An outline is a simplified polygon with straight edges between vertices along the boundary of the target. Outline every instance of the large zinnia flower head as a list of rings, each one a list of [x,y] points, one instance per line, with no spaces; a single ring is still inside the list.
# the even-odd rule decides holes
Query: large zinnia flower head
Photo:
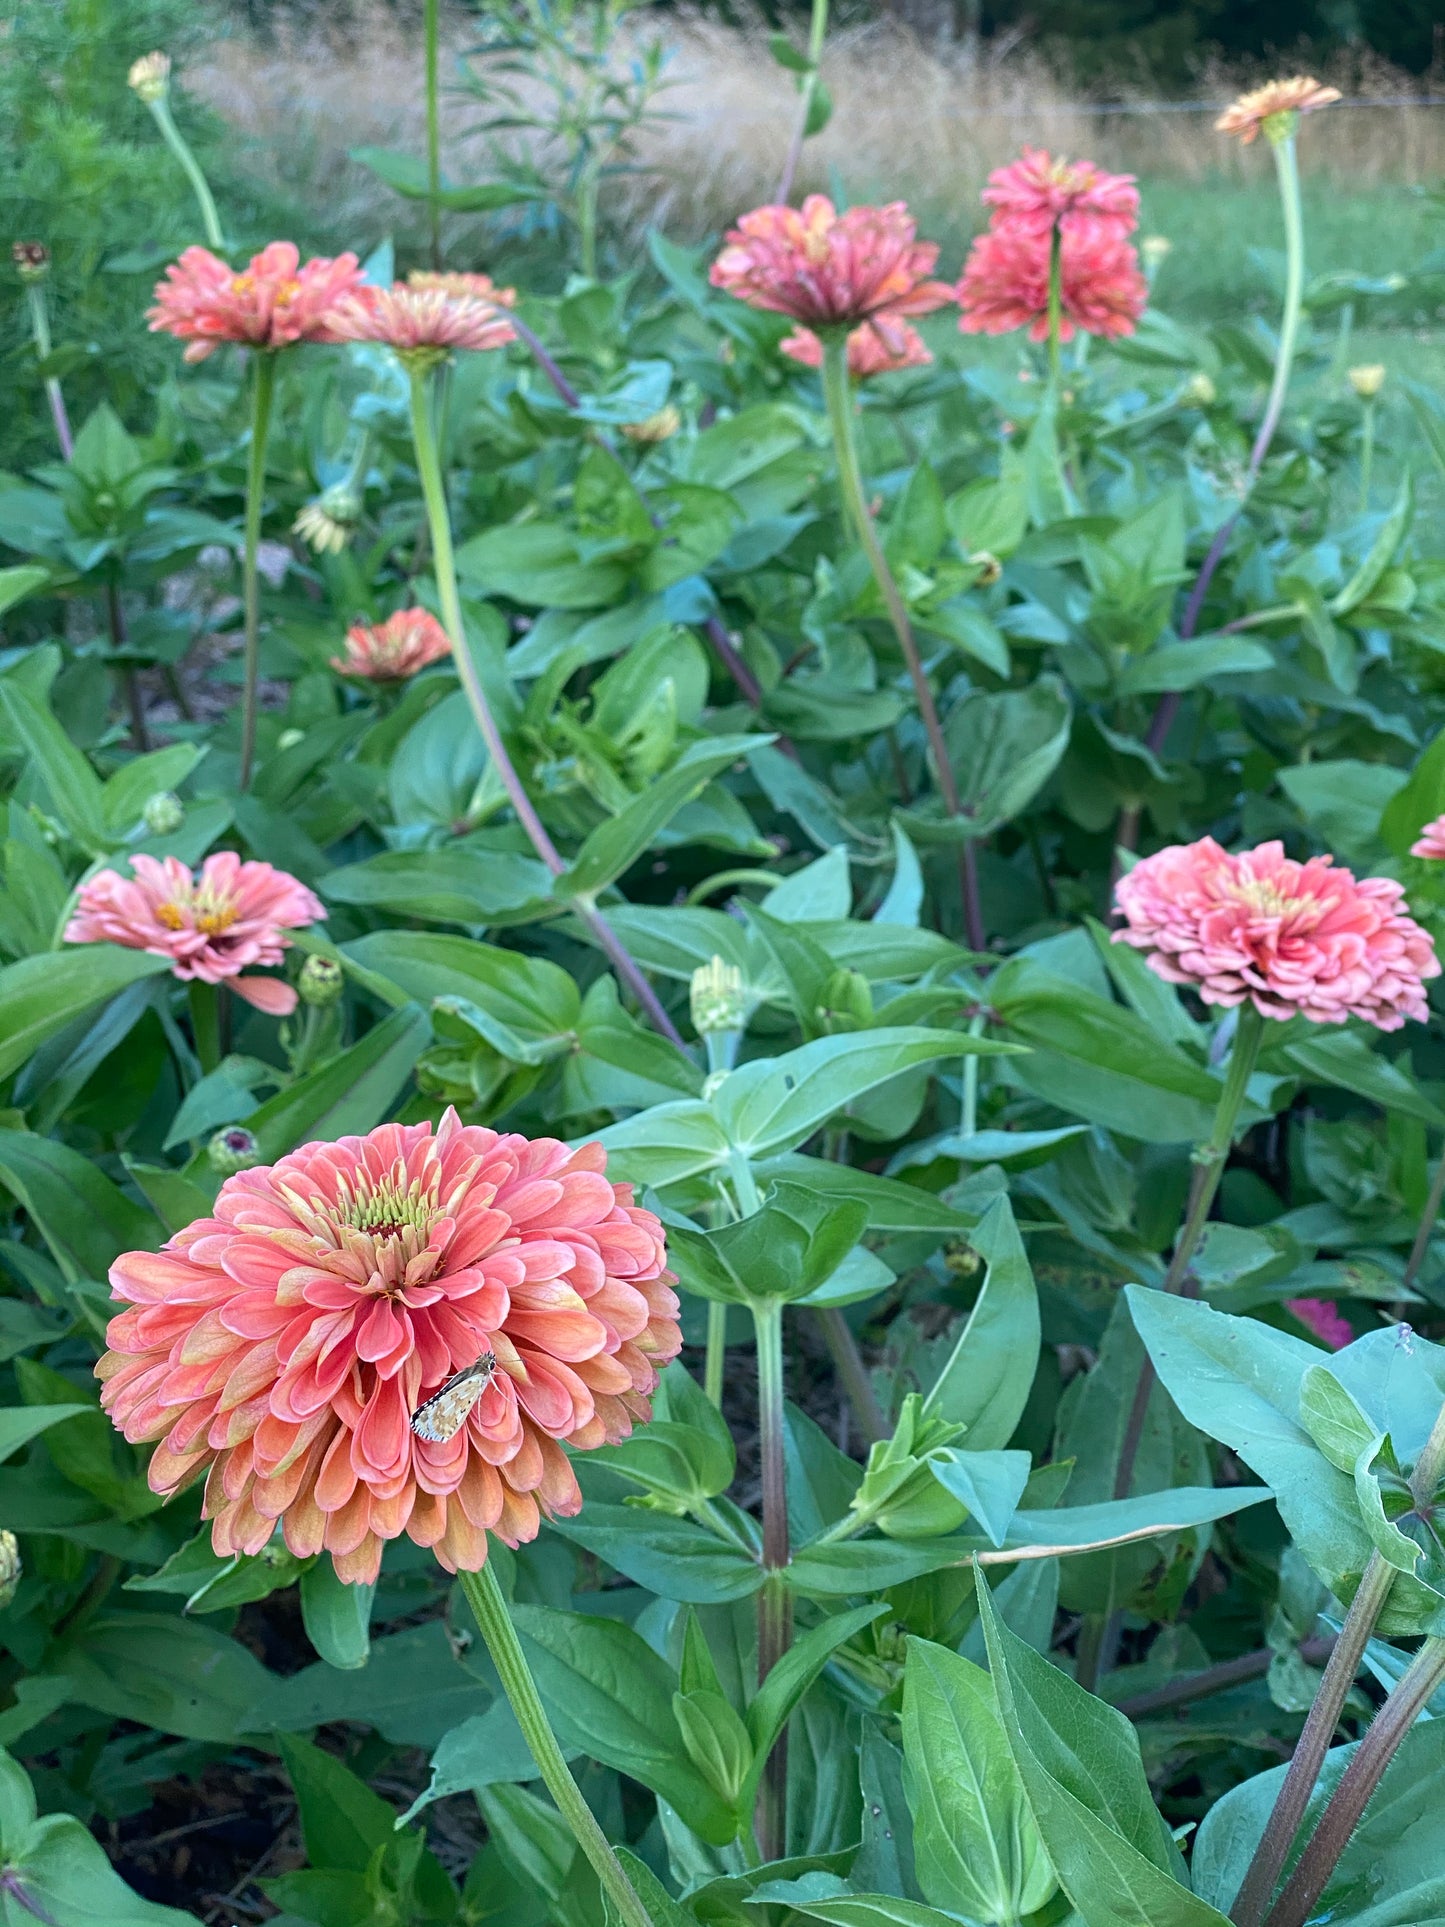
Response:
[[[451,644],[444,628],[430,612],[419,607],[398,611],[378,625],[356,623],[347,630],[345,657],[331,657],[331,666],[344,675],[380,682],[395,682],[407,679],[451,652]]]
[[[962,312],[960,327],[966,333],[1002,334],[1027,327],[1033,340],[1048,338],[1052,235],[1002,222],[974,239],[956,293]],[[1059,235],[1061,312],[1059,338],[1069,341],[1079,329],[1093,335],[1113,337],[1133,333],[1148,301],[1148,285],[1138,266],[1135,248],[1122,235],[1091,227],[1063,228]]]
[[[1008,224],[1035,235],[1048,237],[1057,225],[1062,232],[1085,232],[1124,237],[1137,227],[1139,196],[1134,176],[1109,173],[1089,161],[1054,158],[1046,150],[1026,147],[1020,159],[991,173],[981,199],[993,209],[993,225]]]
[[[156,1253],[129,1252],[111,1268],[112,1294],[130,1306],[110,1322],[101,1402],[130,1441],[159,1440],[149,1468],[152,1490],[169,1495],[204,1473],[204,1507],[218,1554],[258,1553],[279,1524],[298,1557],[329,1551],[344,1581],[374,1580],[385,1541],[405,1533],[453,1570],[481,1567],[489,1529],[513,1546],[536,1535],[542,1514],[573,1514],[582,1500],[562,1442],[586,1450],[621,1438],[649,1414],[648,1394],[681,1340],[660,1222],[604,1176],[605,1151],[464,1126],[450,1109],[439,1126],[385,1124],[364,1137],[305,1145],[273,1165],[241,1171],[221,1185],[212,1216],[195,1222]]]
[[[176,978],[225,984],[252,1005],[272,1015],[289,1015],[298,1002],[294,988],[278,979],[241,975],[249,967],[279,965],[290,942],[284,932],[326,918],[327,912],[312,891],[288,873],[225,851],[211,855],[196,875],[177,858],[137,854],[130,859],[133,877],[102,869],[80,886],[75,913],[64,932],[67,943],[109,942],[170,958]]]
[[[1302,863],[1288,858],[1278,840],[1234,856],[1208,837],[1191,845],[1169,847],[1139,862],[1116,886],[1116,902],[1127,923],[1113,938],[1147,952],[1148,966],[1167,982],[1194,986],[1206,1003],[1233,1007],[1249,1001],[1265,1017],[1341,1023],[1353,1015],[1385,1031],[1428,1016],[1424,981],[1441,971],[1430,936],[1406,913],[1401,884],[1381,877],[1358,880],[1326,855]]]
[[[781,205],[762,206],[741,217],[709,272],[711,283],[754,307],[784,314],[812,328],[852,327],[873,317],[906,317],[931,312],[953,298],[949,285],[929,278],[937,260],[938,246],[916,240],[916,225],[902,201],[879,207],[853,207],[840,214],[825,196],[810,195],[799,209]]]
[[[928,365],[934,360],[921,336],[909,323],[889,317],[875,317],[848,332],[846,347],[848,372],[857,379]],[[812,330],[800,324],[779,344],[781,353],[812,369],[823,366],[824,344]]]
[[[333,342],[339,338],[332,327],[337,305],[365,285],[356,256],[350,253],[301,262],[297,248],[291,242],[272,242],[239,273],[203,246],[188,247],[154,290],[156,304],[146,315],[152,332],[167,332],[189,343],[183,358],[192,363],[206,358],[225,342],[273,351],[303,341]]]

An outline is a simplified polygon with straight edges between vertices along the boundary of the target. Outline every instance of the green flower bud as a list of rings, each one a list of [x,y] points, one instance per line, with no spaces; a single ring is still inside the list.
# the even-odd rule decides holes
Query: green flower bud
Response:
[[[871,989],[865,977],[855,969],[843,968],[834,972],[827,983],[818,1013],[819,1020],[829,1031],[850,1030],[867,1027],[873,1021],[874,1007]]]
[[[239,1125],[229,1125],[216,1132],[207,1145],[207,1158],[212,1170],[222,1176],[228,1176],[258,1165],[261,1161],[257,1140],[250,1131]]]
[[[301,1001],[310,1006],[324,1009],[336,1003],[342,996],[344,989],[344,972],[342,966],[332,958],[314,953],[307,957],[302,967],[298,982],[298,990]]]
[[[0,1529],[0,1611],[9,1606],[14,1598],[23,1575],[23,1566],[17,1536],[9,1529]]]
[[[695,970],[691,979],[690,996],[692,1024],[698,1035],[743,1030],[747,1020],[747,1000],[741,971],[715,955],[708,964]]]
[[[151,835],[162,836],[171,835],[180,829],[185,819],[185,808],[180,798],[173,791],[160,791],[151,795],[144,804],[142,818],[146,829]]]

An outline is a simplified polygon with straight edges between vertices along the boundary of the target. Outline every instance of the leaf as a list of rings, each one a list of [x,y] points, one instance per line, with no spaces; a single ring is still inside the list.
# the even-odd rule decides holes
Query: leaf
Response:
[[[930,1471],[941,1486],[962,1503],[995,1547],[1001,1546],[1032,1471],[1032,1462],[1027,1451],[992,1450],[949,1452],[930,1461]]]
[[[448,1730],[431,1758],[431,1781],[401,1818],[407,1822],[432,1801],[498,1784],[529,1782],[538,1776],[535,1761],[508,1702],[500,1696],[485,1712],[466,1719]],[[576,1748],[563,1748],[567,1758],[576,1758]]]
[[[1227,1927],[1225,1916],[1192,1895],[1184,1883],[1183,1861],[1154,1805],[1134,1730],[1125,1717],[1097,1700],[1008,1631],[997,1618],[989,1589],[979,1576],[978,1597],[1003,1727],[1049,1859],[1086,1927]]]
[[[150,1214],[127,1198],[91,1161],[63,1143],[26,1132],[0,1129],[0,1183],[15,1196],[44,1238],[68,1282],[104,1278],[115,1258],[127,1249],[154,1249],[160,1242],[159,1227]]]
[[[375,1584],[348,1584],[341,1581],[330,1558],[321,1557],[302,1575],[299,1588],[305,1633],[321,1659],[340,1670],[358,1670],[366,1665],[370,1655],[370,1617]]]
[[[273,1161],[305,1142],[368,1132],[388,1115],[431,1033],[426,1015],[410,1004],[394,1012],[344,1052],[275,1095],[251,1114],[246,1123],[255,1136],[262,1160]]]
[[[832,1277],[860,1237],[866,1220],[863,1208],[856,1203],[816,1198],[798,1186],[783,1181],[774,1186],[758,1209],[742,1220],[702,1234],[679,1225],[671,1227],[670,1250],[684,1287],[702,1296],[727,1302],[751,1305],[806,1296]]]
[[[31,564],[0,568],[0,615],[36,592],[48,581],[50,572],[46,567]]]
[[[860,1894],[791,1903],[807,1918],[832,1923],[832,1927],[957,1927],[958,1915],[942,1913],[924,1904],[887,1895]]]
[[[25,747],[32,771],[43,783],[54,811],[83,849],[98,855],[109,846],[104,827],[101,783],[84,755],[75,747],[49,707],[28,693],[13,676],[0,677],[0,718]]]
[[[212,1627],[171,1614],[112,1613],[94,1621],[65,1653],[65,1669],[72,1682],[72,1698],[101,1712],[186,1738],[232,1746],[241,1735],[254,1730],[254,1716],[278,1682],[247,1649]]]
[[[25,1063],[43,1042],[93,1006],[118,994],[129,985],[170,970],[169,959],[108,944],[91,944],[27,957],[0,969],[0,1078],[6,1077]]]
[[[924,881],[917,853],[896,819],[890,826],[894,852],[894,871],[888,890],[873,915],[873,922],[917,927],[924,899]]]
[[[541,190],[529,184],[504,181],[465,186],[440,185],[435,197],[431,193],[427,164],[423,158],[372,145],[364,145],[348,150],[348,158],[372,172],[388,186],[406,198],[430,201],[434,198],[438,206],[460,212],[486,212],[538,197]]]
[[[1287,1043],[1279,1055],[1311,1081],[1349,1090],[1380,1105],[1388,1113],[1402,1113],[1436,1126],[1445,1125],[1445,1113],[1401,1070],[1380,1056],[1358,1032],[1347,1030],[1325,1032],[1311,1026],[1312,1032]]]
[[[320,882],[321,893],[331,902],[384,910],[398,916],[470,927],[502,927],[556,913],[558,907],[551,895],[553,874],[538,858],[472,843],[438,850],[387,853],[328,872]]]
[[[769,1756],[785,1728],[790,1714],[838,1648],[889,1609],[881,1601],[833,1616],[795,1639],[788,1651],[774,1665],[747,1707],[746,1724],[754,1749],[754,1762],[738,1800],[739,1811],[751,1813]]]
[[[1445,728],[1428,744],[1406,781],[1385,806],[1379,825],[1380,837],[1396,856],[1406,857],[1425,824],[1445,812]]]
[[[1412,476],[1407,468],[1401,480],[1394,503],[1384,518],[1370,550],[1354,574],[1328,605],[1330,614],[1337,617],[1346,617],[1366,601],[1396,557],[1413,515],[1414,503]]]
[[[281,1734],[277,1742],[297,1799],[307,1857],[313,1867],[365,1873],[376,1850],[387,1846],[393,1837],[396,1817],[392,1808],[331,1754],[296,1736]]]
[[[758,1559],[749,1549],[730,1543],[692,1520],[593,1500],[577,1516],[553,1521],[556,1531],[597,1556],[638,1585],[681,1603],[718,1604],[751,1596],[762,1585],[763,1573]]]
[[[145,803],[158,792],[178,790],[201,760],[204,752],[193,743],[178,743],[131,759],[104,784],[101,801],[103,819],[108,832],[118,837],[132,830],[141,821]]]
[[[576,1034],[582,1005],[574,978],[547,959],[453,935],[387,929],[347,944],[343,956],[382,976],[425,1008],[441,998],[459,1001],[478,1014],[477,1027],[499,1051],[519,1062],[541,1062],[549,1047]]]
[[[1032,1274],[1007,1197],[1001,1197],[987,1212],[968,1240],[988,1266],[984,1285],[947,1363],[928,1393],[924,1411],[965,1427],[968,1451],[979,1452],[1002,1448],[1011,1439],[1027,1402],[1037,1366],[1041,1339],[1040,1313]]]
[[[1268,672],[1275,667],[1275,657],[1266,646],[1242,636],[1213,638],[1207,636],[1185,641],[1164,642],[1155,646],[1141,656],[1129,658],[1119,676],[1117,686],[1120,695],[1142,695],[1186,691],[1222,677]]]
[[[968,836],[985,837],[1021,813],[1056,769],[1069,740],[1073,708],[1061,681],[1046,675],[1023,688],[992,694],[975,690],[965,697],[944,720],[944,733],[953,767],[959,773],[962,809]]]
[[[716,1169],[727,1162],[731,1148],[711,1105],[697,1100],[684,1100],[658,1105],[594,1134],[608,1152],[608,1172],[641,1186],[663,1187]]]
[[[8,1459],[24,1445],[56,1424],[78,1414],[91,1412],[93,1408],[86,1403],[30,1405],[0,1409],[0,1461]]]
[[[990,1674],[970,1661],[924,1639],[911,1636],[907,1645],[902,1717],[906,1793],[913,1816],[916,1876],[925,1897],[935,1904],[992,1921],[1017,1919],[1044,1906],[1057,1886],[1004,1732]]]

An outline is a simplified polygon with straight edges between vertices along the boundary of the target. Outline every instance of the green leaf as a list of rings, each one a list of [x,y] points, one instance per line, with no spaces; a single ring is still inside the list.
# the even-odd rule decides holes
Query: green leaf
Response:
[[[12,1193],[44,1237],[68,1282],[104,1278],[119,1253],[133,1249],[154,1249],[161,1242],[160,1228],[150,1214],[127,1198],[90,1160],[58,1141],[23,1132],[0,1130],[0,1183]]]
[[[1242,636],[1213,638],[1207,637],[1158,644],[1142,656],[1129,658],[1119,676],[1117,686],[1119,694],[1136,696],[1189,690],[1222,677],[1267,672],[1275,667],[1275,657],[1266,646]]]
[[[110,1613],[92,1623],[65,1655],[65,1669],[72,1682],[72,1699],[104,1713],[186,1738],[232,1746],[242,1734],[254,1730],[254,1717],[278,1682],[245,1647],[213,1628],[174,1614]]]
[[[860,1894],[791,1903],[804,1916],[840,1927],[957,1927],[958,1915],[951,1913],[945,1914],[921,1903],[888,1895]]]
[[[1407,468],[1401,480],[1394,503],[1384,519],[1369,552],[1354,574],[1328,605],[1330,614],[1337,617],[1346,617],[1363,604],[1394,561],[1408,529],[1414,511],[1413,480]]]
[[[1306,1034],[1287,1043],[1277,1055],[1312,1082],[1349,1090],[1378,1104],[1389,1113],[1401,1113],[1438,1127],[1445,1124],[1445,1113],[1400,1069],[1379,1055],[1362,1034],[1352,1030],[1323,1030],[1313,1025]]]
[[[934,1479],[964,1506],[995,1547],[1001,1546],[1030,1476],[1033,1464],[1027,1451],[991,1450],[950,1450],[929,1461]]]
[[[595,1134],[608,1152],[608,1172],[644,1187],[662,1187],[715,1170],[727,1162],[731,1148],[711,1105],[697,1100],[683,1100],[673,1103],[657,1105]]]
[[[78,1414],[91,1412],[93,1408],[85,1403],[28,1405],[16,1408],[0,1408],[0,1461],[8,1459],[24,1445],[56,1424]]]
[[[794,47],[786,34],[775,32],[768,36],[769,51],[777,64],[795,73],[806,74],[813,71],[813,64],[806,53]]]
[[[168,971],[170,959],[99,942],[27,957],[0,969],[0,1079],[22,1066],[43,1042],[93,1006],[112,997],[133,983]]]
[[[297,1798],[307,1858],[317,1868],[366,1873],[375,1851],[388,1845],[393,1837],[396,1817],[392,1808],[343,1765],[335,1756],[296,1736],[281,1734],[277,1743]]]
[[[610,559],[588,560],[577,535],[561,523],[534,521],[495,527],[464,542],[456,553],[458,573],[491,594],[502,595],[527,607],[569,610],[606,609],[623,600],[632,570],[627,562]]]
[[[556,913],[558,907],[551,895],[553,873],[537,858],[473,843],[439,850],[385,853],[329,872],[320,882],[321,893],[332,902],[387,911],[397,916],[470,927],[502,927]]]
[[[431,1034],[426,1014],[409,1004],[383,1020],[347,1050],[269,1099],[247,1118],[247,1127],[254,1133],[262,1159],[271,1162],[308,1140],[332,1140],[350,1134],[363,1134],[387,1117]]]
[[[375,1584],[346,1584],[337,1577],[332,1560],[323,1556],[302,1575],[299,1588],[305,1633],[322,1661],[341,1670],[356,1670],[365,1666],[370,1656],[370,1617]]]
[[[554,1520],[557,1533],[588,1550],[634,1582],[661,1596],[686,1604],[719,1604],[753,1595],[763,1583],[763,1573],[758,1557],[744,1546],[727,1541],[691,1520],[629,1506],[611,1505],[591,1500],[576,1517]]]
[[[617,1858],[642,1902],[653,1927],[696,1927],[696,1918],[669,1896],[650,1867],[625,1847],[614,1848]],[[620,1916],[615,1913],[609,1896],[603,1895],[607,1927],[623,1927]]]
[[[406,1822],[435,1800],[497,1784],[527,1782],[537,1777],[536,1763],[508,1702],[499,1697],[486,1711],[462,1721],[445,1734],[432,1757],[430,1783],[401,1818]],[[576,1758],[577,1748],[563,1748],[568,1758]]]
[[[860,1237],[866,1220],[863,1208],[856,1203],[816,1198],[798,1186],[783,1181],[770,1191],[760,1208],[741,1220],[703,1234],[675,1224],[669,1237],[672,1260],[685,1287],[707,1298],[742,1304],[805,1297],[832,1277]]]
[[[913,1816],[916,1875],[924,1896],[934,1904],[991,1921],[1017,1919],[1046,1905],[1057,1885],[1003,1730],[993,1683],[985,1670],[943,1647],[914,1636],[907,1643],[902,1716],[906,1793]]]
[[[581,1000],[573,977],[546,959],[458,936],[388,929],[347,944],[343,955],[366,969],[380,974],[425,1008],[441,998],[464,1003],[474,1015],[477,1028],[499,1051],[519,1062],[540,1062],[560,1041],[573,1038],[580,1022]]]
[[[178,790],[201,760],[204,752],[192,743],[178,743],[134,758],[108,779],[103,788],[101,803],[104,824],[112,835],[119,837],[132,830],[141,820],[145,804],[156,792]]]
[[[529,184],[518,182],[495,182],[464,186],[440,185],[435,197],[431,193],[427,164],[423,158],[372,145],[364,145],[348,150],[348,158],[373,173],[394,191],[409,199],[430,201],[434,198],[438,206],[460,212],[486,212],[538,197],[541,190]]]
[[[0,568],[0,615],[36,592],[48,581],[50,572],[46,567],[31,564]]]
[[[963,814],[970,837],[985,837],[1021,813],[1037,794],[1057,766],[1068,744],[1073,709],[1061,681],[1046,675],[1028,686],[995,694],[972,690],[945,719],[944,733],[953,767],[959,774]]]
[[[11,676],[0,678],[0,719],[24,745],[33,773],[43,782],[54,811],[79,844],[96,856],[108,848],[103,812],[102,785],[84,755],[75,747],[47,704],[36,699]]]
[[[987,1266],[984,1285],[948,1361],[926,1397],[925,1412],[964,1426],[968,1451],[982,1452],[1004,1447],[1017,1427],[1032,1388],[1041,1342],[1040,1312],[1033,1277],[1007,1196],[992,1205],[968,1240]]]
[[[1380,837],[1396,856],[1406,857],[1425,824],[1445,812],[1445,730],[1441,730],[1429,743],[1406,781],[1385,806],[1379,825]]]
[[[889,1609],[882,1601],[837,1614],[795,1639],[788,1652],[776,1662],[748,1706],[746,1716],[747,1729],[754,1748],[754,1761],[737,1802],[740,1812],[751,1813],[769,1756],[785,1728],[791,1713],[836,1650]]]

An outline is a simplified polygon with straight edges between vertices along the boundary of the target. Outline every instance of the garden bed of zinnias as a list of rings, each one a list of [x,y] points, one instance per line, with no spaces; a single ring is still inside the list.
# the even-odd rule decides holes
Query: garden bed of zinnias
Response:
[[[1445,915],[1445,572],[1415,520],[1416,483],[1445,462],[1442,398],[1348,357],[1354,313],[1398,281],[1312,273],[1300,181],[1339,93],[1299,75],[1245,93],[1199,138],[1239,143],[1277,187],[1278,315],[1189,327],[1152,299],[1166,244],[1139,231],[1149,183],[1031,145],[988,177],[982,231],[950,262],[901,199],[852,206],[797,189],[829,112],[824,0],[806,48],[775,39],[797,93],[776,194],[697,250],[652,233],[646,259],[615,259],[610,197],[653,115],[660,68],[620,59],[617,14],[509,14],[484,54],[558,105],[540,129],[567,165],[459,183],[444,168],[436,6],[415,48],[428,151],[363,155],[402,209],[396,246],[321,255],[233,226],[188,138],[167,55],[139,49],[128,80],[178,197],[147,320],[175,361],[154,401],[73,418],[64,283],[46,236],[16,237],[15,283],[51,458],[0,480],[0,1656],[0,1908],[11,1927],[235,1922],[522,1927],[1381,1927],[1443,1916],[1445,1620],[1445,1056],[1437,1023]],[[456,246],[450,223],[482,211],[546,237],[549,292],[513,285]]]

